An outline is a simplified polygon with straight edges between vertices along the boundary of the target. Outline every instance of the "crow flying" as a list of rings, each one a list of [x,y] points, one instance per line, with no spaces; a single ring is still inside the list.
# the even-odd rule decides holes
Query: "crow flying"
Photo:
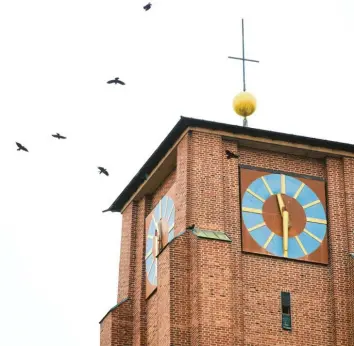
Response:
[[[26,148],[22,145],[20,143],[16,142],[16,144],[18,147],[17,151],[23,150],[24,151],[28,152],[27,148]]]
[[[228,150],[226,150],[227,159],[233,158],[237,158],[240,157],[236,154],[235,154]]]
[[[109,175],[106,169],[102,167],[98,167],[98,168],[100,171],[101,172],[98,174],[104,173],[107,177]]]
[[[123,81],[119,80],[119,77],[116,77],[115,79],[107,81],[108,84],[113,84],[111,83],[118,84],[125,85],[125,83]]]
[[[152,4],[149,2],[147,5],[143,6],[144,10],[147,11],[152,7]]]
[[[58,133],[54,135],[52,135],[52,136],[59,139],[66,139],[66,137],[62,136]]]

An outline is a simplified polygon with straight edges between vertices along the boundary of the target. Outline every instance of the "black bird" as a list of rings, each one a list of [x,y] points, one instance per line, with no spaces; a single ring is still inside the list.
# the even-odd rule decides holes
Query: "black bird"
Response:
[[[16,145],[18,146],[17,152],[18,151],[22,150],[28,152],[27,148],[26,148],[21,144],[17,142],[16,141]]]
[[[143,10],[148,11],[150,8],[151,10],[152,4],[150,2],[146,5],[142,7],[145,9]]]
[[[111,83],[125,85],[125,83],[118,78],[120,77],[116,77],[115,79],[107,81],[108,84],[113,84]]]
[[[105,168],[101,167],[99,167],[97,168],[101,171],[100,172],[99,174],[103,173],[107,176],[109,176],[108,172]]]
[[[58,133],[54,135],[52,135],[52,136],[59,139],[66,139],[66,137],[62,136]]]
[[[195,228],[195,224],[192,225],[187,227],[186,226],[186,230],[193,230]]]
[[[237,158],[240,156],[236,154],[235,154],[228,150],[226,150],[227,159],[233,158]]]

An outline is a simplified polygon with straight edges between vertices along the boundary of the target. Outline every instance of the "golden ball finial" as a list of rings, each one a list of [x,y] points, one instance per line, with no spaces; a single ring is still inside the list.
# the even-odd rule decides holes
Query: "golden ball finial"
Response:
[[[247,117],[254,113],[254,112],[256,108],[256,101],[255,97],[251,94],[247,92],[242,92],[240,93],[234,97],[233,102],[233,108],[236,113],[241,116],[246,117]]]

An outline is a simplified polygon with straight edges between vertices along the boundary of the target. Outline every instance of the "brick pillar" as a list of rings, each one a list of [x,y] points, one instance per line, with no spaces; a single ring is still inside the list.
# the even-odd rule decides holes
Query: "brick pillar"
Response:
[[[156,320],[157,318],[158,341],[157,346],[170,346],[170,326],[171,322],[170,307],[170,294],[171,290],[170,283],[170,248],[166,247],[163,252],[159,254],[158,259],[158,284],[156,293],[157,299],[157,313]]]
[[[129,296],[130,298],[134,291],[133,287],[134,281],[135,255],[135,244],[137,209],[137,204],[133,201],[124,211],[122,215],[122,225],[121,244],[120,255],[119,274],[118,293],[118,297],[117,301],[118,303]]]
[[[179,346],[190,345],[190,332],[191,328],[190,321],[190,234],[184,234],[175,239],[169,244],[170,283],[170,343],[174,346]],[[183,231],[191,222],[187,205],[190,193],[190,171],[189,173],[190,165],[191,135],[190,131],[181,141],[177,148],[176,194],[176,199],[175,203],[176,211],[176,217],[175,226],[177,231]]]
[[[110,310],[100,323],[101,329],[100,346],[121,346],[132,345],[133,339],[133,309],[132,298],[134,291],[134,275],[136,263],[135,257],[137,204],[132,202],[123,213],[122,222],[121,247],[120,252],[120,260],[117,305]]]
[[[223,184],[222,168],[223,160],[223,152],[221,136],[201,132],[193,131],[191,137],[191,157],[189,170],[190,174],[190,194],[187,206],[190,212],[190,222],[195,223],[197,227],[202,228],[216,230],[224,230],[223,207],[223,196],[222,192]]]
[[[145,262],[145,245],[146,241],[145,226],[145,219],[150,211],[151,205],[151,200],[150,196],[146,196],[138,202],[136,228],[136,239],[134,251],[136,258],[136,263],[134,267],[134,273],[132,273],[134,278],[134,291],[132,295],[133,313],[132,311],[133,319],[133,346],[146,346],[146,285]]]
[[[347,223],[346,206],[344,177],[342,160],[335,158],[326,158],[327,181],[328,203],[328,217],[330,273],[332,285],[333,309],[334,312],[333,321],[334,345],[338,346],[343,345],[353,345],[349,343],[349,320],[350,316],[349,311],[349,273]]]
[[[344,175],[345,193],[345,199],[347,222],[348,246],[348,253],[354,253],[354,186],[354,158],[343,158]],[[349,262],[349,302],[348,306],[350,322],[349,329],[349,345],[354,345],[354,259],[348,254],[347,258]]]
[[[232,292],[233,324],[233,336],[234,338],[233,345],[238,346],[242,346],[244,342],[243,295],[243,275],[242,254],[241,231],[240,208],[239,173],[239,158],[227,159],[225,154],[223,157],[223,179],[224,209],[225,230],[226,234],[230,237],[232,241],[231,245],[232,259],[231,270],[232,268],[232,280],[233,284],[232,288]],[[238,147],[236,142],[224,141],[223,146],[223,151],[228,150],[236,154],[238,153]]]
[[[191,345],[217,345],[234,346],[234,334],[233,327],[234,323],[233,306],[232,300],[234,296],[233,287],[233,261],[230,243],[203,239],[193,236],[190,243],[191,269],[191,289],[190,293],[191,303],[191,323],[192,327],[191,336]],[[198,228],[219,231],[224,231],[225,227],[224,216],[224,197],[223,193],[224,181],[223,162],[225,154],[221,136],[203,133],[204,132],[192,131],[191,140],[190,185],[190,196],[187,202],[187,207],[190,212],[190,223],[195,224]]]

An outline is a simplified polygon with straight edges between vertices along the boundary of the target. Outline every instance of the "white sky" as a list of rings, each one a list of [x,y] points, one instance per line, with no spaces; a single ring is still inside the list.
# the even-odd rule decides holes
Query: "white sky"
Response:
[[[99,346],[99,320],[116,302],[121,224],[121,214],[100,213],[110,205],[173,127],[181,115],[241,125],[242,119],[234,115],[231,105],[232,97],[242,89],[242,62],[226,58],[230,55],[241,56],[241,18],[245,18],[246,58],[260,60],[260,64],[248,63],[246,67],[247,89],[258,98],[258,110],[249,120],[250,127],[272,130],[352,143],[352,107],[354,4],[352,0],[241,1],[177,0],[152,0],[153,8],[146,13],[142,8],[149,0],[75,0],[50,1],[46,0],[9,0],[0,2],[0,281],[0,346]],[[119,76],[127,86],[109,85],[105,81]],[[15,141],[25,144],[30,153],[16,151]],[[59,142],[50,136],[57,131],[69,138]],[[97,166],[106,167],[111,176],[98,175]]]

